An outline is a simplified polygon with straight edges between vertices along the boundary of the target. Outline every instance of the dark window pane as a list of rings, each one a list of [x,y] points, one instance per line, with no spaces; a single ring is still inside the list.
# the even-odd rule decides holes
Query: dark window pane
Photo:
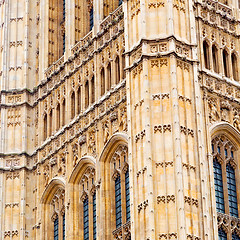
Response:
[[[59,236],[58,233],[58,224],[59,222],[57,217],[54,222],[54,240],[58,240],[59,239],[58,236]]]
[[[227,240],[227,235],[223,230],[221,227],[219,230],[218,228],[218,239],[221,240]]]
[[[119,175],[115,181],[115,201],[116,217],[116,228],[120,227],[122,224],[122,216],[121,199],[121,180]]]
[[[84,230],[84,240],[89,240],[89,219],[88,206],[89,208],[88,203],[88,198],[84,200],[83,205],[84,210],[83,214]]]
[[[126,199],[126,221],[129,221],[130,219],[130,197],[129,182],[129,172],[128,170],[125,174],[125,183]]]
[[[223,186],[222,175],[222,168],[220,163],[219,163],[215,158],[213,162],[214,174],[215,191],[216,201],[216,207],[218,212],[225,213],[224,202]]]
[[[235,217],[238,217],[238,213],[237,198],[236,184],[235,177],[235,171],[231,165],[229,164],[228,163],[226,167],[227,179],[228,194],[229,206],[229,210],[231,215]]]

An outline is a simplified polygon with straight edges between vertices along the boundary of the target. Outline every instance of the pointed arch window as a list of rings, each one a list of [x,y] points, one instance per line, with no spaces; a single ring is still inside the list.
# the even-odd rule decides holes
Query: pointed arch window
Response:
[[[71,118],[72,120],[75,116],[75,92],[72,92],[71,97]]]
[[[235,53],[232,53],[231,56],[232,65],[233,77],[234,80],[236,81],[240,80],[238,78],[239,71],[238,68],[237,57]]]
[[[90,82],[86,81],[85,86],[85,107],[86,109],[89,105],[89,83]]]
[[[209,45],[204,39],[203,43],[203,47],[204,61],[204,65],[206,69],[210,69],[209,53]]]
[[[49,115],[49,135],[51,136],[52,135],[53,127],[53,112],[51,108]]]
[[[47,114],[45,114],[44,117],[44,122],[43,120],[44,124],[44,137],[43,135],[44,141],[47,137]]]
[[[218,229],[218,234],[219,240],[227,240],[227,235],[225,231],[221,228]]]
[[[101,75],[100,73],[101,77],[101,95],[104,95],[105,91],[105,71],[103,67],[101,70]]]
[[[81,88],[80,85],[77,91],[77,102],[78,100],[77,107],[77,113],[80,114],[81,110]]]
[[[60,104],[57,104],[56,111],[56,129],[58,130],[60,127]]]
[[[111,86],[111,63],[109,63],[107,67],[107,90],[110,90]]]
[[[239,215],[238,210],[238,201],[237,197],[238,195],[237,191],[238,191],[236,179],[236,172],[235,170],[236,162],[234,158],[236,156],[235,151],[236,151],[233,145],[227,137],[222,135],[215,137],[212,141],[213,159],[213,163],[214,181],[215,189],[216,209],[218,213],[222,213],[230,215],[231,217],[238,218]]]
[[[120,145],[112,156],[111,165],[111,171],[113,172],[112,177],[112,182],[110,184],[114,190],[114,194],[115,198],[111,202],[112,209],[115,213],[115,223],[112,223],[111,226],[113,229],[113,235],[122,230],[120,229],[127,224],[130,224],[130,197],[129,174],[129,167],[127,161],[127,146]],[[126,234],[127,238],[125,239],[130,239],[131,235],[130,231]]]
[[[58,240],[59,238],[59,220],[57,216],[56,219],[54,221],[54,240]]]
[[[79,211],[80,217],[79,216],[81,228],[80,235],[80,239],[89,240],[89,239],[93,239],[93,240],[97,239],[97,223],[96,225],[97,218],[97,214],[96,209],[97,211],[96,202],[96,198],[95,175],[95,170],[94,168],[89,166],[84,171],[80,180],[80,192],[81,196],[80,197],[81,201],[80,208],[80,213]]]
[[[120,81],[120,63],[119,58],[117,55],[115,62],[115,67],[116,79],[116,83],[117,85]]]
[[[95,82],[94,75],[91,80],[91,103],[94,103],[95,101]]]
[[[224,75],[227,77],[229,77],[229,57],[228,53],[226,49],[224,49],[223,52],[223,61]]]
[[[123,2],[123,0],[119,0],[119,7]]]
[[[235,175],[235,171],[233,167],[228,163],[226,167],[227,183],[228,192],[229,208],[230,215],[235,217],[238,218],[238,212],[237,199],[236,182]]]
[[[66,125],[65,124],[65,116],[66,106],[65,99],[63,99],[62,106],[62,126]]]
[[[214,44],[212,47],[212,53],[213,67],[214,72],[219,73],[218,57],[218,50],[216,46]]]

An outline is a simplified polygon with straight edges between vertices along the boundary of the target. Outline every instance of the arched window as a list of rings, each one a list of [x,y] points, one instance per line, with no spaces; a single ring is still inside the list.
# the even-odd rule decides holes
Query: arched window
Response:
[[[222,240],[227,240],[227,235],[225,231],[221,228],[219,228],[218,231],[218,236],[219,238],[217,239]]]
[[[115,71],[116,77],[115,75],[116,79],[116,83],[117,85],[120,81],[120,65],[119,58],[117,55],[115,62]]]
[[[214,44],[212,47],[212,54],[213,66],[213,70],[217,73],[219,73],[219,67],[218,63],[219,65],[218,60],[218,50],[216,46]]]
[[[122,72],[123,70],[122,75],[124,80],[126,78],[125,69],[124,71],[125,67],[125,56],[123,53],[122,58]]]
[[[84,240],[88,240],[89,238],[89,213],[88,198],[86,198],[83,203],[83,209],[84,213],[83,214],[84,230]]]
[[[215,190],[216,204],[217,212],[228,214],[228,213],[233,217],[238,218],[238,211],[237,190],[235,172],[234,166],[237,164],[234,158],[236,154],[234,153],[235,149],[232,143],[223,135],[214,138],[212,142],[213,158],[213,162],[214,180]],[[225,188],[228,191],[224,191]],[[225,203],[228,201],[228,204]]]
[[[81,87],[79,87],[77,91],[77,102],[78,100],[77,107],[77,113],[80,114],[81,110]]]
[[[95,101],[95,84],[94,75],[91,80],[91,103],[94,103]]]
[[[58,130],[60,127],[60,104],[57,104],[56,111],[56,129]]]
[[[52,126],[53,128],[53,121],[52,123],[53,119],[53,114],[52,110],[50,110],[49,117],[49,134],[51,137],[53,129]]]
[[[224,200],[223,184],[222,175],[222,169],[221,164],[216,160],[218,159],[214,159],[213,163],[214,173],[215,192],[216,202],[216,207],[218,212],[225,213]]]
[[[111,63],[109,63],[107,67],[107,90],[110,90],[111,86]]]
[[[119,6],[122,4],[123,0],[119,0]]]
[[[228,191],[229,209],[230,215],[234,216],[234,217],[238,218],[238,212],[237,199],[236,182],[235,175],[235,171],[233,167],[228,163],[226,167],[227,183]]]
[[[62,126],[66,125],[65,124],[65,116],[66,106],[65,99],[63,99],[62,106]]]
[[[105,72],[103,67],[101,70],[101,95],[104,95],[105,91]]]
[[[72,120],[75,116],[75,92],[72,92],[71,97],[71,118]]]
[[[232,53],[231,55],[232,67],[233,75],[233,79],[237,81],[239,80],[238,77],[239,72],[238,68],[237,57],[235,53]]]
[[[85,86],[85,107],[86,109],[89,105],[89,83],[90,82],[86,81]]]
[[[83,170],[83,174],[80,180],[80,198],[82,202],[81,201],[80,210],[80,224],[82,228],[80,235],[80,239],[88,240],[92,235],[91,239],[96,239],[97,235],[96,222],[97,221],[96,216],[96,197],[95,176],[95,170],[93,167],[89,166],[89,168],[88,166],[84,172]]]
[[[59,238],[59,222],[58,215],[54,221],[54,240],[58,240]]]
[[[240,240],[239,234],[238,236],[236,233],[233,233],[232,236],[232,240]]]
[[[225,48],[223,51],[223,61],[224,75],[227,77],[229,77],[229,60],[228,57],[229,59],[228,53]]]
[[[127,147],[122,145],[120,145],[116,150],[112,157],[111,166],[111,167],[113,174],[112,176],[113,180],[114,187],[113,188],[115,192],[114,194],[115,198],[113,204],[115,212],[115,229],[113,233],[126,224],[129,223],[130,219],[130,197],[129,176],[129,169],[127,161]]]
[[[44,134],[43,139],[45,140],[47,137],[47,114],[45,114],[43,119],[44,119],[43,123],[44,121]]]
[[[203,41],[203,46],[204,60],[204,65],[206,69],[210,69],[209,53],[209,46],[207,42],[205,41]]]
[[[91,7],[90,12],[90,29],[91,31],[94,25],[94,14],[93,7]]]

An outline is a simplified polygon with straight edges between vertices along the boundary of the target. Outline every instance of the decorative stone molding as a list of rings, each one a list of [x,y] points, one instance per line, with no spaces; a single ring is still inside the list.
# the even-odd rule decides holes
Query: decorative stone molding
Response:
[[[167,203],[174,202],[175,204],[175,195],[169,195],[165,196],[157,196],[157,202],[158,204],[162,202],[163,203]]]

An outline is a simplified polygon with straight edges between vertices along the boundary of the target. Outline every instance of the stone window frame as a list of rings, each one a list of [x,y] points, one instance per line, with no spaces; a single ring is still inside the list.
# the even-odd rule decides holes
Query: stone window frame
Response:
[[[232,234],[235,233],[240,237],[240,222],[239,215],[240,211],[239,206],[240,192],[238,188],[236,188],[237,195],[238,209],[238,218],[230,215],[229,204],[228,194],[227,177],[226,167],[229,163],[234,169],[235,173],[236,186],[239,186],[240,179],[239,177],[238,162],[237,160],[239,155],[238,150],[228,137],[223,134],[214,137],[211,142],[212,146],[212,152],[213,160],[217,161],[221,164],[222,170],[223,187],[224,197],[224,202],[225,214],[217,211],[218,229],[222,229],[227,235],[227,239],[232,239]],[[225,149],[228,151],[226,156]],[[214,185],[215,187],[215,182]]]

